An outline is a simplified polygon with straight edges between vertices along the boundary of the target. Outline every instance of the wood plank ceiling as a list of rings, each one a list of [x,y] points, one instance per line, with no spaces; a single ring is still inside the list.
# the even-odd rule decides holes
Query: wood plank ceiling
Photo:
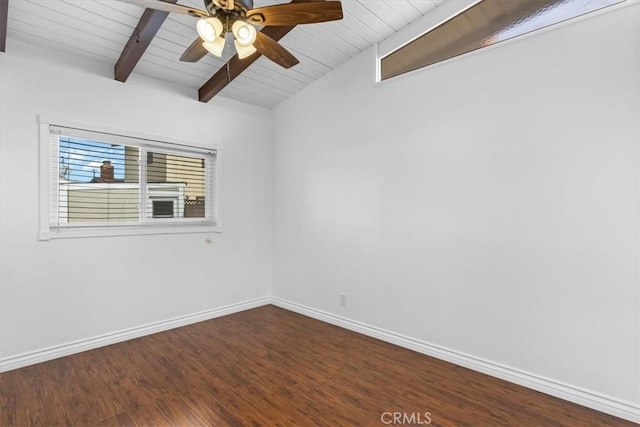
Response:
[[[254,105],[272,108],[375,43],[381,41],[432,10],[445,0],[343,0],[344,20],[297,26],[279,42],[301,61],[288,71],[261,56],[217,95]],[[145,9],[116,0],[9,0],[7,25],[7,52],[11,52],[11,40],[15,39],[41,47],[114,66],[141,20]],[[222,59],[209,54],[197,63],[183,63],[178,59],[197,36],[194,17],[169,13],[132,72],[189,87],[197,91],[234,55],[234,48],[227,43]],[[254,0],[254,8],[289,1],[283,0]],[[180,4],[203,9],[202,0],[177,0]]]

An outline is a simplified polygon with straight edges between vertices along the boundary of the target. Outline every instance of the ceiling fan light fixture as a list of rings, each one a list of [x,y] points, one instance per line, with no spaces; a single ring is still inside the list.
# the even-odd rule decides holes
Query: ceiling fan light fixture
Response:
[[[203,42],[202,44],[205,49],[212,54],[218,57],[221,57],[225,46],[225,37],[218,37],[212,42]]]
[[[234,22],[232,26],[232,31],[235,37],[236,45],[239,44],[244,47],[250,47],[255,42],[257,34],[256,28],[252,25],[239,20]]]
[[[204,42],[209,43],[214,43],[218,37],[222,34],[223,30],[223,24],[218,18],[214,17],[210,17],[208,18],[202,18],[198,21],[197,26],[197,30],[198,34]]]
[[[239,59],[243,59],[251,55],[257,51],[257,50],[253,45],[245,46],[244,46],[239,43],[237,39],[234,42],[238,56]]]

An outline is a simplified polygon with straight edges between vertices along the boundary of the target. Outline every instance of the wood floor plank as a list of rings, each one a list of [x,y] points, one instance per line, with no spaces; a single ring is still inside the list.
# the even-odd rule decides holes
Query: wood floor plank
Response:
[[[15,390],[14,384],[15,376],[0,375],[0,426],[11,426],[16,425],[16,418],[17,412]]]
[[[117,414],[110,417],[104,419],[96,423],[96,427],[138,427],[137,425],[131,418],[127,412],[122,412]]]
[[[381,416],[386,412],[404,413],[423,424],[427,414],[432,425],[445,426],[512,426],[632,426],[629,422],[365,336],[271,306],[266,306],[0,374],[0,425],[14,427],[37,425],[100,426],[190,425],[203,426],[357,426],[382,425]]]
[[[204,420],[211,426],[232,427],[240,427],[246,424],[240,419],[240,418],[234,415],[221,404],[209,393],[203,394],[192,393],[182,397],[186,404],[190,407]]]
[[[178,426],[209,427],[211,426],[204,420],[182,399],[175,395],[168,395],[156,399],[127,412],[129,416],[135,423],[139,427]]]
[[[13,397],[15,404],[15,414],[9,413],[8,418],[13,420],[15,426],[45,425],[54,415],[46,412],[44,402],[44,389],[42,386],[42,380],[37,374],[38,370],[36,365],[0,375],[2,377],[10,377],[13,381],[13,396],[10,395],[9,398]]]

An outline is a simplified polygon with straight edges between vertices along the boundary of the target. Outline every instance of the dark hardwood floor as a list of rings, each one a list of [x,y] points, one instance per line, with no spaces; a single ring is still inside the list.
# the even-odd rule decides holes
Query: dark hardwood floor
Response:
[[[630,426],[634,424],[500,380],[271,306],[259,308],[0,374],[0,426],[56,425],[101,426],[370,426],[392,424],[395,412],[396,421],[417,425],[468,426]]]

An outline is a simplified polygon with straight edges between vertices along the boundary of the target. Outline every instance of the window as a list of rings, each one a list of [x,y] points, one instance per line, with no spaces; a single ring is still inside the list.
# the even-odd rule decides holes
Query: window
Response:
[[[624,0],[529,0],[524,1],[512,0],[482,0],[435,27],[380,59],[380,76],[378,80],[384,80],[425,67],[485,47],[607,7],[626,1]]]
[[[175,216],[174,209],[174,200],[153,200],[153,218],[172,218]]]
[[[41,119],[40,123],[41,165],[43,172],[41,179],[41,239],[61,237],[215,231],[219,231],[214,191],[217,150],[124,135],[120,132],[88,130],[75,126],[53,124]]]

